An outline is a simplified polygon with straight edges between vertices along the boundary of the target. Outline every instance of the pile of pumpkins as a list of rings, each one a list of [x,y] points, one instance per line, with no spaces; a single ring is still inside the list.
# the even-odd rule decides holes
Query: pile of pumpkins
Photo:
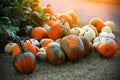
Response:
[[[78,21],[78,17],[77,13],[73,10],[67,11],[69,12],[63,13],[55,14],[52,10],[49,4],[44,9],[44,14],[47,16],[48,20],[43,23],[43,26],[38,26],[32,29],[29,38],[30,36],[30,39],[21,41],[19,37],[15,35],[15,39],[16,43],[10,43],[6,44],[5,48],[5,52],[7,53],[11,53],[11,54],[13,58],[14,66],[18,72],[23,73],[29,73],[33,72],[34,69],[36,64],[36,59],[40,61],[47,61],[47,59],[50,63],[58,65],[58,64],[62,64],[65,60],[65,59],[69,59],[71,61],[77,61],[88,55],[88,54],[92,52],[93,49],[95,49],[101,56],[106,57],[110,57],[114,56],[117,52],[118,48],[117,44],[115,40],[115,36],[113,32],[115,28],[115,23],[112,21],[105,21],[105,22],[100,18],[96,17],[91,19],[87,25],[82,24]]]

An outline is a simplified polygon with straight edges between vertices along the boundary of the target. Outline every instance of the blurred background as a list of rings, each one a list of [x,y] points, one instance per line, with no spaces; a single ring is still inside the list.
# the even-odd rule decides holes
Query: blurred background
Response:
[[[47,6],[45,5],[50,4],[52,8],[55,13],[62,13],[66,12],[70,10],[75,10],[77,12],[79,19],[79,21],[84,23],[87,24],[88,24],[89,20],[93,18],[94,17],[101,17],[99,18],[103,19],[103,21],[109,20],[114,21],[116,25],[115,32],[118,34],[120,34],[119,32],[120,28],[120,0],[60,0],[62,1],[56,0],[41,0],[41,2],[40,2],[42,7]]]
[[[109,3],[116,4],[120,4],[120,0],[83,0],[85,1],[89,1],[98,2]]]

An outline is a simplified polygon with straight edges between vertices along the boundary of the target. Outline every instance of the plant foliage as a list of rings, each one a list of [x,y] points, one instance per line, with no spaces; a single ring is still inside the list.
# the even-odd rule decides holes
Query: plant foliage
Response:
[[[40,0],[0,0],[0,13],[1,11],[0,16],[0,42],[2,42],[6,40],[10,37],[11,37],[15,34],[24,36],[28,36],[31,29],[34,27],[42,25],[42,23],[45,19],[46,21],[46,18],[44,14],[43,10],[40,6]]]

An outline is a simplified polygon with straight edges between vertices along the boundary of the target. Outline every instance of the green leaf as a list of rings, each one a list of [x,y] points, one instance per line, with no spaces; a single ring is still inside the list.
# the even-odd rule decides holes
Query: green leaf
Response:
[[[11,22],[9,18],[7,17],[1,17],[0,20],[0,24],[9,25],[11,24]]]
[[[13,32],[15,33],[19,32],[19,27],[18,27],[11,25],[11,27],[10,25],[8,29]]]
[[[31,25],[29,25],[25,27],[25,32],[28,34],[26,35],[30,35],[30,33],[33,28]]]
[[[8,29],[5,29],[5,30],[10,38],[13,38],[15,35],[15,33]]]

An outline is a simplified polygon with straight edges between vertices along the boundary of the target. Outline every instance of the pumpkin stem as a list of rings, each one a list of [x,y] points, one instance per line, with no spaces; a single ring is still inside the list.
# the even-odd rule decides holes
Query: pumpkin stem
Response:
[[[61,28],[61,31],[64,35],[65,36],[69,35],[69,33],[65,28]]]
[[[62,18],[60,22],[62,23],[63,26],[66,22],[66,19]]]
[[[19,36],[15,36],[15,41],[18,45],[20,49],[21,53],[27,52],[27,51],[24,46],[22,42],[21,41]]]

